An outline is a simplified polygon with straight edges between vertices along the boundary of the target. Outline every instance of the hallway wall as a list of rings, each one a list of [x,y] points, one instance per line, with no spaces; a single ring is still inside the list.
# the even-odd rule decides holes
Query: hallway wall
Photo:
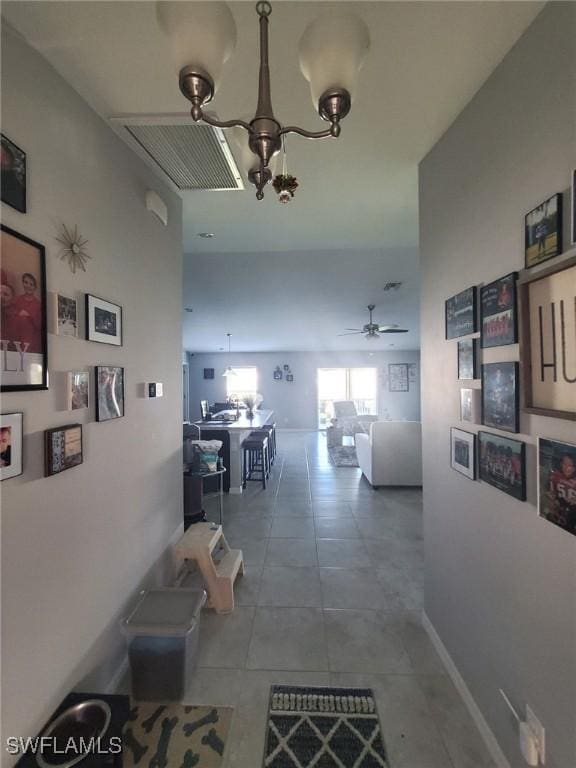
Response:
[[[425,603],[427,613],[513,768],[526,766],[518,747],[517,727],[498,691],[503,688],[522,715],[528,703],[546,727],[547,768],[572,768],[576,763],[576,600],[576,537],[536,516],[536,442],[539,435],[575,443],[575,421],[522,414],[519,438],[527,444],[528,502],[520,502],[486,484],[468,480],[449,467],[449,430],[452,425],[475,431],[475,425],[459,424],[455,341],[444,341],[444,300],[473,284],[483,284],[524,266],[524,214],[557,191],[565,192],[565,214],[569,220],[567,187],[576,161],[576,57],[576,4],[550,2],[420,166],[422,361],[423,392],[424,500],[426,568]],[[485,351],[484,362],[519,359],[517,345]]]

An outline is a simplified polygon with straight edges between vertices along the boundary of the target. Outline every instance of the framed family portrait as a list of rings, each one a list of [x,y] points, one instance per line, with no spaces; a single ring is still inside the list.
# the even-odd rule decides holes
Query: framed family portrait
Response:
[[[471,480],[476,480],[476,435],[472,433],[456,428],[451,428],[450,432],[451,438],[451,467]]]
[[[122,308],[118,305],[87,293],[86,298],[86,339],[92,341],[118,346],[122,346]]]
[[[477,289],[475,285],[450,298],[445,303],[445,335],[446,339],[451,339],[475,333],[478,329],[477,322]]]
[[[478,351],[479,343],[479,339],[469,339],[458,342],[458,380],[472,380],[479,378],[479,355]]]
[[[56,335],[74,337],[78,337],[78,303],[76,298],[60,293],[49,293],[49,331]]]
[[[389,364],[388,369],[389,391],[392,392],[409,392],[409,381],[408,364],[397,363],[395,364]]]
[[[538,438],[538,510],[539,516],[558,526],[569,533],[576,536],[576,445],[544,438]]]
[[[74,371],[67,374],[68,390],[67,394],[68,410],[74,410],[84,409],[89,407],[89,373],[86,371]]]
[[[23,413],[10,413],[0,415],[0,480],[6,480],[19,475],[23,473]]]
[[[3,134],[0,134],[1,167],[0,174],[1,200],[19,212],[26,213],[27,209],[27,172],[26,153]]]
[[[518,340],[516,294],[517,273],[513,272],[481,288],[481,347],[487,348],[515,344]]]
[[[478,424],[481,420],[481,393],[479,389],[463,388],[460,391],[460,420]]]
[[[124,368],[112,366],[95,366],[96,390],[96,420],[100,422],[112,420],[124,417]]]
[[[519,364],[515,362],[488,363],[482,366],[482,423],[487,426],[505,431],[517,433],[519,429]]]
[[[73,424],[51,429],[45,431],[45,475],[50,476],[54,475],[83,463],[82,424]]]
[[[44,246],[3,225],[1,229],[1,248],[2,256],[0,296],[2,333],[0,342],[1,352],[0,382],[2,391],[48,389],[47,323],[45,261],[45,250]]]
[[[520,336],[520,358],[523,366],[522,389],[522,408],[531,413],[566,419],[576,420],[576,255],[544,268],[538,275],[525,274],[519,281]]]
[[[478,435],[479,445],[479,479],[495,487],[520,501],[526,501],[526,455],[525,444],[520,441],[486,432],[480,431]]]
[[[546,200],[526,215],[525,220],[525,267],[530,268],[559,255],[562,251],[562,193],[557,193]]]

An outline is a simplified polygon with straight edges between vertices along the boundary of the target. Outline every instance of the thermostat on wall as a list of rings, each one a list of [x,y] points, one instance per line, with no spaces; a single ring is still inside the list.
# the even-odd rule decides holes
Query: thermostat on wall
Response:
[[[146,384],[146,394],[148,398],[157,398],[163,396],[163,382],[150,382]]]

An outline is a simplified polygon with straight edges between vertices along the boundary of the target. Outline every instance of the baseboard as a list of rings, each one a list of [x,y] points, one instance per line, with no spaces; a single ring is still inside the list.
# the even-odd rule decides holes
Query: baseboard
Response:
[[[445,667],[448,674],[462,698],[487,747],[493,760],[498,768],[511,768],[510,764],[480,709],[476,703],[466,683],[432,623],[425,612],[422,612],[422,623]]]

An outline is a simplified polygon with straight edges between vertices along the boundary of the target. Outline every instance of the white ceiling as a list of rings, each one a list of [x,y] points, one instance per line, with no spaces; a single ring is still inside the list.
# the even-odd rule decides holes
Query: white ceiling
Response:
[[[258,203],[250,186],[244,192],[193,192],[184,194],[184,249],[205,283],[186,280],[184,305],[194,305],[194,314],[185,316],[185,347],[219,349],[232,320],[243,323],[246,349],[331,349],[337,329],[362,322],[362,307],[373,300],[380,308],[383,283],[405,273],[404,303],[415,308],[405,321],[394,307],[380,322],[407,322],[412,329],[417,327],[418,268],[413,254],[418,242],[417,165],[461,111],[540,10],[543,2],[358,2],[344,3],[365,19],[373,43],[340,139],[310,142],[295,136],[288,140],[288,170],[299,178],[300,187],[292,204],[280,205],[269,187],[265,201]],[[2,14],[77,90],[105,119],[118,114],[182,112],[187,109],[172,68],[167,40],[157,27],[154,2],[41,2],[2,2]],[[312,129],[325,128],[313,109],[309,89],[298,68],[297,42],[308,24],[335,3],[282,1],[274,3],[271,19],[271,59],[272,93],[277,119]],[[258,58],[257,21],[253,2],[231,2],[238,31],[238,47],[224,70],[221,87],[212,105],[219,118],[248,117],[255,108]],[[231,277],[248,254],[252,254],[251,274],[264,275],[266,286],[278,285],[273,323],[267,325],[252,292],[237,284],[230,297],[226,280],[205,290],[209,262],[199,252],[218,254],[217,263]],[[300,325],[294,325],[294,305],[299,315],[311,319],[319,314],[309,272],[295,272],[295,264],[318,262],[324,266],[329,251],[333,251],[329,301],[321,307],[327,314],[313,340],[302,336]],[[350,337],[336,341],[336,349],[359,348],[368,341],[350,343]],[[406,336],[404,349],[418,346],[417,331]],[[273,252],[292,252],[292,268]],[[197,239],[198,232],[215,232],[213,240]],[[291,292],[281,290],[281,282],[290,276]],[[355,277],[351,282],[347,262],[354,264]]]

